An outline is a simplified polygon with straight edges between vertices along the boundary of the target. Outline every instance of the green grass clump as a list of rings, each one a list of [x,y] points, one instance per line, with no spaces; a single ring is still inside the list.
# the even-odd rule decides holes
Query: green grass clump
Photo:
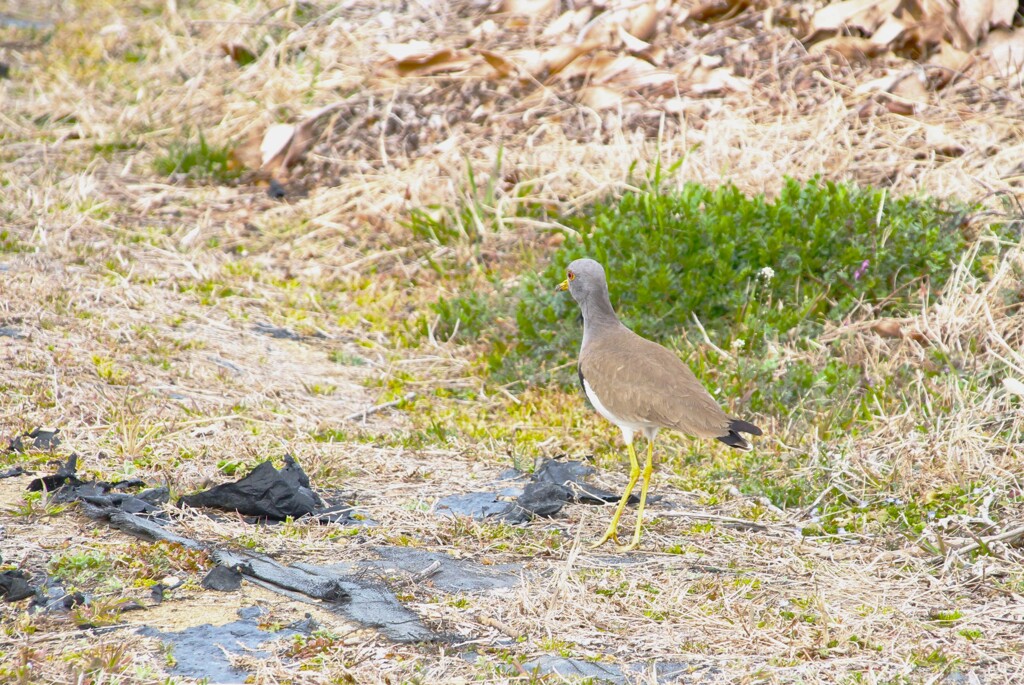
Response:
[[[25,243],[5,229],[0,231],[0,253],[13,253],[30,252],[33,248],[29,245]]]
[[[164,154],[155,159],[154,166],[156,172],[164,176],[183,175],[193,180],[222,182],[230,180],[238,176],[238,172],[230,167],[230,146],[216,146],[209,144],[202,132],[199,132],[196,139],[189,137],[171,142]]]
[[[566,265],[575,258],[589,256],[604,264],[609,276],[612,301],[625,322],[640,334],[660,340],[698,331],[692,317],[698,317],[715,343],[724,348],[739,344],[756,353],[767,342],[786,337],[814,336],[826,320],[847,317],[861,301],[874,305],[876,315],[900,313],[940,290],[968,243],[960,228],[967,210],[930,199],[888,197],[885,191],[814,180],[804,184],[790,179],[774,202],[762,196],[748,197],[730,184],[715,189],[689,183],[676,193],[638,192],[594,206],[587,215],[568,222],[579,230],[539,277],[527,278],[516,313],[519,341],[508,362],[522,366],[525,357],[563,364],[579,345],[580,329],[571,323],[577,315],[571,298],[552,298],[550,289],[563,278]]]

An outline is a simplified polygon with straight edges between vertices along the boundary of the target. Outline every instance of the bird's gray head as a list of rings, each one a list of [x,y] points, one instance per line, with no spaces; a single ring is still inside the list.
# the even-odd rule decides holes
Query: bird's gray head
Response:
[[[568,290],[572,296],[581,306],[595,299],[608,299],[608,289],[604,269],[598,262],[587,258],[575,260],[568,265],[566,273],[566,280],[557,286],[557,290]]]

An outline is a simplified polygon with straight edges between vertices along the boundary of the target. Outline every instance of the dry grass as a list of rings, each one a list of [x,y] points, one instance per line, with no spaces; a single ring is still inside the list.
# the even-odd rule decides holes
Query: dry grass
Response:
[[[224,479],[219,462],[250,464],[292,452],[319,487],[355,492],[361,508],[383,525],[351,536],[300,523],[264,529],[187,513],[175,525],[183,535],[255,546],[286,562],[328,563],[371,555],[371,544],[412,544],[489,564],[523,563],[523,583],[514,590],[452,598],[424,583],[409,588],[407,604],[432,626],[467,639],[442,646],[396,645],[320,610],[315,615],[333,636],[326,649],[249,661],[256,683],[561,681],[524,672],[521,665],[548,653],[621,666],[645,665],[636,682],[658,682],[650,663],[686,662],[697,682],[941,682],[955,672],[984,683],[1021,679],[1024,564],[1019,539],[991,543],[988,555],[959,554],[954,550],[1010,528],[1024,516],[1021,399],[1002,387],[1002,378],[1024,380],[1024,256],[1017,246],[979,282],[962,270],[940,299],[903,324],[923,338],[882,339],[858,321],[829,331],[812,352],[782,349],[780,356],[832,355],[863,368],[867,383],[907,366],[927,369],[938,349],[974,366],[907,385],[899,407],[880,407],[869,429],[824,441],[809,433],[787,445],[800,414],[759,417],[770,436],[758,447],[829,475],[818,503],[889,496],[914,503],[960,488],[985,503],[926,523],[919,536],[885,519],[844,533],[804,535],[814,512],[775,509],[758,498],[688,490],[665,468],[642,553],[625,557],[585,548],[603,529],[610,511],[571,505],[563,517],[518,528],[435,517],[428,509],[440,494],[485,488],[502,469],[541,454],[598,452],[599,464],[616,465],[611,428],[585,413],[579,399],[548,388],[495,388],[482,376],[472,341],[438,342],[427,335],[427,304],[456,287],[486,287],[488,268],[514,281],[526,247],[542,256],[559,245],[555,222],[514,218],[520,197],[566,214],[644,177],[658,159],[683,162],[667,183],[732,181],[745,191],[774,193],[784,175],[879,183],[899,194],[923,192],[997,203],[1018,195],[1024,138],[1021,92],[972,74],[929,99],[917,116],[858,116],[856,86],[884,69],[908,67],[895,57],[852,66],[810,56],[784,27],[762,32],[752,22],[672,26],[670,60],[747,45],[752,92],[691,99],[683,112],[664,114],[657,101],[598,114],[575,103],[573,84],[503,83],[444,77],[399,79],[381,74],[382,43],[421,39],[457,45],[484,17],[471,3],[175,3],[53,2],[0,4],[0,11],[56,22],[51,32],[0,27],[0,60],[12,68],[0,85],[0,228],[9,235],[0,256],[0,327],[15,327],[22,337],[0,336],[0,438],[41,426],[62,428],[61,454],[78,452],[85,473],[106,478],[133,475],[183,493]],[[102,635],[77,631],[68,615],[29,615],[18,605],[3,604],[0,667],[17,682],[164,682],[166,663],[151,641],[126,628]],[[289,181],[290,197],[272,201],[256,174],[228,183],[169,180],[154,173],[154,161],[200,129],[212,146],[233,145],[317,106],[345,102]],[[72,510],[3,517],[3,561],[40,577],[61,553],[112,553],[131,542]],[[118,622],[174,629],[209,620],[227,622],[235,607],[260,602],[283,624],[311,609],[252,587],[225,600],[198,589],[199,571],[161,607],[122,615]],[[473,205],[505,228],[476,245],[439,246],[413,239],[403,223],[411,209]],[[488,48],[541,44],[542,21],[515,28],[500,21]],[[944,123],[967,150],[954,159],[928,149],[922,123]],[[410,392],[419,395],[413,405],[353,423],[343,417]],[[17,510],[27,478],[0,480],[0,507]],[[259,51],[256,63],[241,69],[219,47],[233,41]],[[99,597],[143,597],[148,590],[130,586],[96,590]],[[468,191],[468,167],[480,188],[494,183],[491,205]],[[443,258],[466,273],[442,279],[429,265]],[[257,324],[288,328],[301,339],[278,339],[256,329]],[[608,471],[601,479],[621,487],[622,471]],[[700,446],[711,461],[726,458],[715,446]],[[738,526],[722,518],[757,519],[759,526]]]

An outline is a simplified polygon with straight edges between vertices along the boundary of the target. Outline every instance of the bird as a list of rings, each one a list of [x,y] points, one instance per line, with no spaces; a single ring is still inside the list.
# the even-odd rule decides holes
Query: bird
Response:
[[[749,451],[753,447],[743,434],[761,436],[763,431],[755,425],[727,414],[703,386],[686,363],[670,350],[637,334],[621,323],[611,304],[604,268],[596,260],[584,258],[573,261],[567,266],[566,279],[556,286],[556,291],[568,291],[580,308],[583,320],[583,338],[577,366],[579,380],[585,394],[598,413],[621,430],[631,461],[630,478],[607,531],[592,547],[599,547],[611,539],[624,552],[639,547],[644,509],[653,468],[653,444],[659,429],[669,429],[700,438],[715,438],[733,448]],[[641,474],[643,478],[635,530],[630,544],[621,544],[617,534],[619,520]],[[642,473],[632,439],[639,431],[647,440],[646,462]]]

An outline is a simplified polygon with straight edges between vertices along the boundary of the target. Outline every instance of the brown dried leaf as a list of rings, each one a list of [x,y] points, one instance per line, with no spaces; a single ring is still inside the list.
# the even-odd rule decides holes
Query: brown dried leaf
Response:
[[[232,149],[230,156],[229,165],[232,170],[250,169],[256,169],[260,167],[263,161],[261,151],[261,138],[258,133],[254,133],[247,138],[244,142]]]
[[[576,43],[557,45],[543,51],[532,49],[527,49],[516,51],[510,57],[518,66],[522,70],[535,78],[544,79],[557,75],[564,79],[587,72],[587,68],[575,63],[578,57],[594,50],[600,44],[596,41],[589,40],[581,43]],[[586,59],[580,62],[585,65]]]
[[[964,47],[973,47],[988,34],[994,8],[994,0],[969,0],[961,1],[956,14],[956,21],[963,33],[966,41]]]
[[[981,47],[981,51],[987,54],[999,75],[1017,84],[1021,84],[1022,71],[1024,71],[1024,30],[1019,29],[1015,30],[997,29],[991,32]]]
[[[975,61],[974,56],[964,51],[959,50],[955,48],[947,42],[942,42],[938,50],[933,56],[931,63],[935,64],[960,73],[966,72]]]
[[[832,3],[818,10],[811,19],[811,31],[812,35],[851,29],[857,29],[870,36],[880,24],[897,9],[901,0],[845,0],[842,2]]]
[[[909,27],[903,20],[891,15],[886,17],[880,26],[871,34],[871,41],[882,46],[892,47],[906,32]]]
[[[881,337],[890,338],[902,338],[904,334],[900,322],[894,319],[883,319],[875,322],[871,327],[872,331]]]
[[[636,53],[635,56],[644,60],[654,65],[659,67],[663,66],[667,53],[666,48],[659,46],[653,45],[645,50]]]
[[[916,59],[927,55],[932,48],[947,38],[951,31],[956,25],[952,17],[953,8],[948,0],[904,0],[901,6],[907,19],[908,28],[904,33],[901,41],[903,50],[909,56]]]
[[[849,61],[865,61],[869,58],[874,57],[887,51],[887,45],[878,44],[871,39],[852,36],[836,36],[814,44],[808,49],[808,53],[812,55],[830,54],[839,56]]]
[[[541,35],[546,38],[558,38],[578,32],[589,22],[593,14],[593,8],[589,5],[576,9],[567,11],[546,26]]]
[[[663,11],[659,6],[661,4],[656,0],[651,1],[635,7],[630,10],[623,27],[631,35],[643,41],[650,41],[655,35],[658,23]]]
[[[382,49],[390,57],[385,66],[397,76],[427,76],[440,73],[461,72],[479,64],[479,58],[469,51],[437,46],[425,41],[413,41],[406,43],[385,45]]]
[[[880,107],[879,103],[873,99],[869,99],[860,105],[857,109],[857,115],[859,119],[864,120],[869,119],[877,115],[880,111],[879,107]]]
[[[735,15],[752,4],[752,0],[705,0],[690,10],[689,17],[697,21],[704,22],[709,22]]]
[[[515,63],[501,54],[488,50],[480,49],[476,51],[492,69],[496,72],[499,77],[506,78],[516,73],[517,69]]]
[[[645,52],[651,48],[651,44],[632,35],[621,26],[617,26],[617,30],[618,36],[628,51],[635,54]]]
[[[296,125],[291,124],[273,124],[267,128],[260,144],[260,167],[269,168],[271,160],[282,159],[290,144],[295,134]]]
[[[656,87],[676,82],[676,77],[674,73],[660,69],[641,59],[627,55],[621,55],[605,61],[593,72],[593,82],[599,84],[613,83],[626,88],[635,88]]]
[[[990,26],[994,28],[1011,27],[1019,7],[1018,0],[994,0],[992,14],[990,20]]]
[[[947,42],[942,42],[939,48],[928,62],[942,69],[932,70],[930,84],[933,89],[940,89],[946,86],[954,77],[964,74],[973,66],[975,59],[973,55],[955,48]]]
[[[597,111],[618,108],[622,103],[624,99],[624,95],[620,91],[604,86],[599,85],[586,87],[579,91],[579,99],[581,104]]]
[[[261,169],[274,174],[284,171],[298,163],[315,140],[316,127],[323,117],[342,107],[345,103],[336,103],[316,109],[297,124],[275,124],[270,126],[265,133],[260,147],[261,155]]]
[[[885,76],[871,80],[858,85],[854,90],[854,94],[860,95],[877,92],[888,92],[896,82],[901,77],[901,73],[890,72]]]
[[[581,60],[573,65],[573,73],[581,70],[590,76],[591,82],[597,84],[613,84],[627,88],[637,88],[661,85],[675,81],[677,75],[656,68],[648,61],[626,54],[617,54],[602,50]]]
[[[918,69],[914,69],[896,80],[890,88],[888,92],[912,103],[926,104],[930,101],[930,97],[926,84],[926,78],[924,72]]]
[[[706,72],[701,69],[696,70],[693,75],[695,80],[689,86],[688,91],[699,95],[705,95],[714,93],[733,92],[741,93],[750,91],[751,83],[748,79],[735,76],[729,68],[723,67]]]
[[[960,0],[953,16],[950,17],[952,41],[956,47],[967,50],[976,46],[995,28],[1012,27],[1015,14],[1018,8],[1017,0]]]
[[[909,116],[915,113],[917,107],[912,103],[903,101],[887,100],[884,104],[885,107],[890,113],[905,116]]]

